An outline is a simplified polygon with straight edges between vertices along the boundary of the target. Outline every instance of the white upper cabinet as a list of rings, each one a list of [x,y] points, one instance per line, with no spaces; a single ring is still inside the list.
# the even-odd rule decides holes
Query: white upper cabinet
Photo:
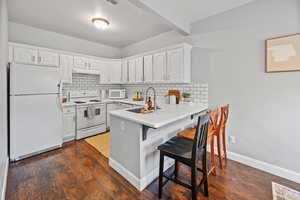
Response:
[[[128,77],[129,83],[142,83],[144,80],[144,69],[143,57],[137,57],[139,58],[135,58],[128,60]]]
[[[131,83],[135,83],[136,81],[136,63],[135,59],[131,59],[133,60],[129,60],[128,62],[128,66],[129,82]]]
[[[136,83],[140,83],[144,81],[144,68],[143,57],[141,57],[136,59],[135,58],[136,65],[135,63],[136,67],[136,76],[135,74],[136,79]]]
[[[107,66],[106,62],[99,60],[90,60],[89,69],[92,70],[99,71],[100,76],[99,79],[99,83],[103,83],[104,84],[108,83],[109,79],[109,75],[107,73]]]
[[[90,73],[84,70],[92,70],[99,71],[100,76],[99,81],[100,84],[116,84],[139,83],[191,83],[191,54],[192,46],[186,43],[171,46],[127,58],[121,59],[112,59],[100,58],[70,53],[32,46],[13,43],[9,43],[9,61],[12,62],[24,64],[30,64],[43,66],[60,67],[61,79],[67,83],[72,83],[72,73],[76,68],[78,73]],[[89,72],[93,74],[97,74],[97,72]]]
[[[109,62],[110,79],[110,82],[113,83],[121,83],[122,75],[122,62],[120,61],[111,61],[113,62]]]
[[[65,83],[72,83],[72,74],[73,66],[74,62],[73,61],[74,57],[73,56],[61,54],[60,57],[60,69],[61,81],[63,81]]]
[[[186,43],[176,45],[172,46],[139,55],[133,56],[137,59],[130,59],[128,62],[129,82],[134,83],[139,83],[143,82],[150,83],[191,83],[191,52],[192,46]],[[141,57],[143,58],[141,62]]]
[[[87,67],[91,70],[99,71],[100,73],[101,69],[102,65],[103,67],[103,61],[97,60],[90,60],[88,61],[89,65],[88,63],[89,67]]]
[[[122,83],[127,83],[129,81],[128,76],[128,61],[127,60],[123,60],[122,65]]]
[[[153,82],[153,56],[151,55],[146,55],[148,56],[144,56],[144,82]]]
[[[90,60],[88,58],[77,56],[75,56],[74,59],[74,67],[76,68],[85,69],[89,69],[87,68],[91,67]]]
[[[37,64],[38,62],[38,50],[36,49],[27,48],[19,47],[15,47],[14,50],[14,57],[13,55],[14,62],[18,63],[27,64]]]
[[[164,82],[166,79],[166,54],[165,52],[161,52],[153,55],[153,82]]]
[[[106,62],[102,62],[100,66],[100,84],[106,84],[110,83],[110,79],[109,64]]]
[[[14,62],[18,63],[27,64],[33,64],[49,66],[58,67],[59,65],[59,54],[55,52],[50,51],[41,49],[37,49],[26,47],[14,47],[14,51],[13,49],[14,54],[13,58]]]
[[[175,49],[167,51],[167,70],[166,81],[171,82],[183,82],[184,80],[184,49],[182,48],[177,48],[179,49]]]
[[[55,52],[44,50],[39,50],[38,53],[38,63],[39,65],[52,66],[58,67],[59,65],[59,54]]]

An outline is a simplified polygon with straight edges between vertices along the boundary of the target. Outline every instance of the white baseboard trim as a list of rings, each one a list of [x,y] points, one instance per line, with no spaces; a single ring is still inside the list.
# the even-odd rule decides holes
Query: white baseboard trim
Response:
[[[142,178],[141,179],[137,177],[131,172],[124,167],[119,163],[111,158],[109,158],[109,166],[119,173],[121,175],[128,181],[136,188],[140,191],[142,191],[151,183],[158,177],[159,173],[159,167],[156,168],[150,173],[146,176]],[[172,162],[165,162],[164,168],[164,172],[165,171],[171,167],[174,163],[174,162],[170,161]]]
[[[141,191],[140,187],[139,178],[138,178],[132,173],[125,168],[119,163],[111,158],[109,158],[109,166],[119,173],[121,175],[127,180],[135,187],[139,190]]]
[[[268,163],[251,158],[246,156],[231,152],[228,152],[228,158],[251,167],[264,171],[277,176],[287,179],[300,184],[300,173],[273,165]]]
[[[1,191],[0,193],[1,195],[0,198],[1,196],[0,200],[5,200],[6,187],[7,183],[7,179],[9,164],[9,159],[7,158],[4,165],[4,169],[3,180],[3,186],[1,189],[0,187]]]
[[[232,152],[227,152],[228,159],[238,162],[243,164],[269,173],[275,175],[289,180],[300,184],[300,173],[270,164],[265,162],[236,153]],[[218,153],[217,148],[216,146],[214,149],[216,154]],[[210,147],[208,144],[207,147],[208,152],[210,152]]]

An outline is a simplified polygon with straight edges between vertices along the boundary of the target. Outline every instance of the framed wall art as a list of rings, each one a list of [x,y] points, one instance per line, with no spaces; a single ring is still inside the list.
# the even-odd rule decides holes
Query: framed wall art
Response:
[[[290,35],[268,39],[266,41],[266,64],[265,71],[268,72],[281,72],[296,71],[300,71],[300,33],[296,34]]]

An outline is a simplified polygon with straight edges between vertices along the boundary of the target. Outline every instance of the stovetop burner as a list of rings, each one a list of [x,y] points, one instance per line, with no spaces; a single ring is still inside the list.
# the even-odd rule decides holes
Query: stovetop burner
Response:
[[[76,101],[73,103],[80,104],[86,103],[87,102],[81,101]]]
[[[93,99],[95,100],[90,100],[90,102],[102,102],[99,100]]]

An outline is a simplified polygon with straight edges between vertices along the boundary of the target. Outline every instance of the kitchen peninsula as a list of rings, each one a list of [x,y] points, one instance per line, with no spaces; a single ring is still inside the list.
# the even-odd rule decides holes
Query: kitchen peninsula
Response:
[[[150,183],[158,177],[159,153],[156,148],[161,144],[168,140],[184,128],[192,125],[196,121],[199,114],[207,110],[207,106],[203,104],[188,104],[169,105],[165,105],[160,109],[152,113],[144,114],[134,112],[130,109],[119,110],[110,112],[111,122],[111,137],[109,165],[126,179],[134,186],[141,191],[147,187]],[[172,166],[174,162],[170,159],[165,159],[165,170]]]

